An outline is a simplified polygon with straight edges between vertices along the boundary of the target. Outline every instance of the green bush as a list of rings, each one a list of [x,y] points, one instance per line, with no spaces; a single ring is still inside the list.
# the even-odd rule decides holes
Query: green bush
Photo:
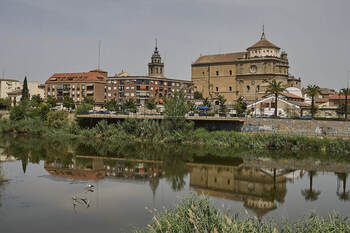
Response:
[[[93,105],[86,103],[82,103],[84,104],[81,104],[78,106],[76,110],[76,114],[86,114],[91,110],[93,109]]]
[[[336,213],[328,215],[328,218],[319,217],[315,215],[312,215],[293,224],[283,221],[279,224],[272,220],[269,220],[265,222],[260,222],[257,218],[248,216],[238,215],[232,216],[211,206],[208,197],[193,195],[184,199],[177,205],[175,209],[165,210],[164,212],[156,214],[152,219],[152,223],[148,225],[146,229],[137,230],[134,232],[148,232],[153,233],[160,232],[181,232],[186,233],[199,232],[197,233],[206,232],[220,233],[229,232],[244,232],[275,233],[279,232],[292,233],[302,233],[337,232],[350,232],[350,224],[346,217],[343,217]]]
[[[48,113],[47,118],[47,122],[49,127],[56,128],[60,128],[67,124],[68,120],[68,113],[64,111],[58,110],[60,111],[52,111]]]
[[[14,106],[11,108],[10,113],[10,119],[14,121],[18,121],[23,119],[26,118],[27,114],[27,106],[24,104],[19,104],[21,105]]]

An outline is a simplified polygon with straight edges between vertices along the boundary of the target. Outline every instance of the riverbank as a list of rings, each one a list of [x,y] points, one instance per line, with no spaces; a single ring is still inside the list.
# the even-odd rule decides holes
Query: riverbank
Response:
[[[137,143],[151,144],[160,146],[175,145],[188,145],[202,147],[206,148],[215,154],[215,151],[229,151],[229,156],[232,152],[243,151],[250,151],[259,154],[259,152],[278,152],[277,157],[288,157],[293,156],[298,153],[315,153],[336,159],[349,160],[350,156],[350,139],[344,138],[313,137],[298,135],[286,135],[266,133],[244,133],[229,131],[207,131],[204,129],[196,129],[189,123],[180,128],[174,129],[166,121],[161,123],[150,121],[127,120],[122,123],[114,124],[109,124],[105,121],[99,122],[95,127],[89,128],[81,128],[77,122],[58,122],[54,121],[49,124],[39,119],[28,119],[17,121],[2,119],[0,122],[0,133],[19,135],[38,135],[49,138],[69,138],[81,139],[93,143],[98,144],[98,147],[115,148],[124,144]]]
[[[327,217],[322,217],[312,214],[305,218],[294,223],[291,223],[283,220],[279,223],[269,220],[261,222],[256,218],[248,216],[247,211],[245,216],[239,215],[232,216],[225,212],[213,207],[207,197],[194,195],[184,199],[173,209],[166,210],[154,216],[151,223],[144,229],[134,231],[138,233],[155,232],[243,232],[276,233],[278,232],[295,233],[326,232],[350,232],[350,224],[346,216],[342,216],[336,213],[331,214]]]

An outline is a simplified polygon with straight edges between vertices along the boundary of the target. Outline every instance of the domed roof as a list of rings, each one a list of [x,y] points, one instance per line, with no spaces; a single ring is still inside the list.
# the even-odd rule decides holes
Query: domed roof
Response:
[[[264,32],[263,32],[261,37],[260,41],[259,41],[247,49],[248,50],[256,48],[271,48],[280,49],[280,48],[269,41],[267,40],[266,39]]]

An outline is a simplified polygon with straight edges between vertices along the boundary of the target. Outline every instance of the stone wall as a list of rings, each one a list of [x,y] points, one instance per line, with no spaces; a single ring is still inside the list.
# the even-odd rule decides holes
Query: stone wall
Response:
[[[264,132],[269,133],[290,134],[297,135],[320,136],[333,136],[346,137],[350,136],[350,121],[333,121],[311,120],[282,119],[249,118],[248,117],[242,127],[242,132]]]

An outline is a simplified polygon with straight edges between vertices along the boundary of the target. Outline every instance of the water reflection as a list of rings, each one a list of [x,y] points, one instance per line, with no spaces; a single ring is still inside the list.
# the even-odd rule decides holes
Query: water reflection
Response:
[[[12,158],[20,159],[23,173],[27,173],[29,163],[38,163],[44,160],[43,167],[52,177],[59,177],[66,179],[100,182],[105,180],[122,182],[126,184],[141,184],[146,186],[147,190],[152,192],[153,200],[155,199],[162,180],[167,183],[173,192],[182,192],[188,188],[199,194],[203,193],[212,197],[240,204],[255,213],[260,220],[267,214],[284,208],[283,206],[303,205],[317,203],[321,208],[326,204],[322,198],[337,199],[343,202],[350,201],[350,192],[347,188],[347,180],[350,169],[350,164],[311,159],[305,160],[285,160],[261,159],[249,157],[236,158],[208,156],[191,151],[174,148],[163,150],[135,145],[126,145],[118,149],[113,156],[109,155],[104,157],[97,153],[83,142],[46,140],[36,138],[24,139],[14,139],[0,140],[0,158],[4,160]],[[325,187],[321,188],[320,184],[333,185],[332,181],[337,181],[336,185],[332,186],[332,195],[327,197]],[[293,200],[287,198],[289,193],[293,193]],[[0,208],[1,206],[1,185],[0,181]],[[328,172],[326,181],[324,172]]]

